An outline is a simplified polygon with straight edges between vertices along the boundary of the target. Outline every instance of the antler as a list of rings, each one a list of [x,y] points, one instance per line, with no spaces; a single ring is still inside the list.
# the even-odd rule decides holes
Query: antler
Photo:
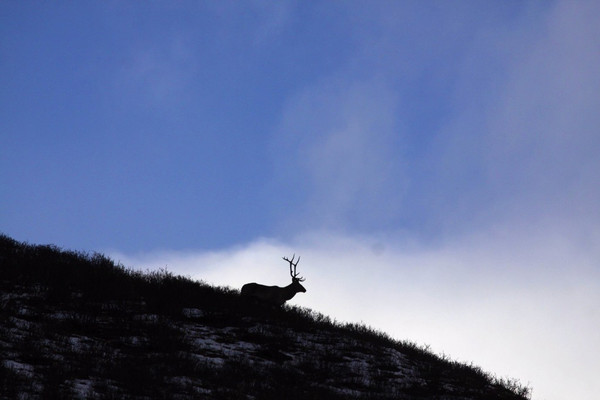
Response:
[[[291,260],[285,257],[281,257],[290,264],[290,274],[292,278],[297,280],[301,282],[305,280],[304,278],[300,277],[299,279],[298,274],[297,272],[296,274],[296,267],[298,263],[300,260],[300,255],[298,259],[294,264],[295,252]],[[293,267],[293,273],[292,270],[292,265]]]

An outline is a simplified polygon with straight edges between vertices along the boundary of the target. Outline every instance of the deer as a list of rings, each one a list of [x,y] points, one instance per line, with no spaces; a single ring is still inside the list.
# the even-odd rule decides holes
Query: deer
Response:
[[[249,283],[242,286],[241,291],[241,296],[256,299],[264,303],[278,306],[282,306],[287,301],[294,297],[296,293],[302,292],[306,292],[306,290],[301,284],[305,279],[301,277],[298,277],[296,270],[297,265],[300,260],[300,255],[294,264],[295,253],[291,260],[285,257],[281,257],[289,263],[290,271],[292,282],[290,285],[284,287],[274,286],[268,286],[256,283]]]

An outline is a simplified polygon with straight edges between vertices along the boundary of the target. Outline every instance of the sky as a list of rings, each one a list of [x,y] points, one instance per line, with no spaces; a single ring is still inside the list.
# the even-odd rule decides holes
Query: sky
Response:
[[[290,282],[283,256],[302,255],[297,271],[306,278],[306,291],[289,302],[328,315],[338,321],[362,322],[401,340],[408,340],[533,388],[533,400],[592,399],[600,390],[600,206],[600,24],[600,3],[594,0],[522,1],[255,1],[118,2],[0,2],[0,232],[19,240],[105,254],[129,267],[144,270],[165,269],[216,285],[238,288],[251,281],[283,286]]]

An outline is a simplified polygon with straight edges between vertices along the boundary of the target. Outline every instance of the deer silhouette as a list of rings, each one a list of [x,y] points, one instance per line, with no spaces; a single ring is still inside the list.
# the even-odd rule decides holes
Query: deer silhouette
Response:
[[[289,263],[292,282],[290,285],[284,287],[274,286],[268,286],[256,283],[250,283],[243,285],[241,292],[241,296],[256,299],[262,302],[274,305],[281,306],[288,300],[294,297],[296,293],[302,292],[306,292],[306,289],[299,283],[304,281],[305,279],[301,277],[298,277],[296,270],[297,265],[300,260],[300,256],[294,264],[295,253],[290,261],[287,257],[281,257]]]

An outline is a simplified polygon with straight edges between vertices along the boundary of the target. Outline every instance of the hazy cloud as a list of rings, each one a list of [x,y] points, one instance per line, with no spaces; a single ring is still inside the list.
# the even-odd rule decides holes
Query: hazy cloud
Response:
[[[174,36],[163,42],[150,44],[132,49],[120,69],[115,82],[115,89],[119,94],[120,101],[124,101],[127,107],[149,107],[155,110],[171,109],[173,105],[181,103],[182,98],[194,75],[195,62],[193,57],[194,53],[192,49],[183,38]]]
[[[248,35],[242,38],[253,46],[264,46],[272,43],[277,40],[277,36],[285,30],[293,18],[293,13],[295,6],[295,2],[290,0],[285,0],[276,2],[272,2],[264,0],[252,0],[242,3],[231,1],[221,1],[204,4],[216,17],[220,19],[220,26],[219,35],[222,35],[221,40],[227,41],[229,33],[237,29],[241,29]],[[232,25],[236,25],[236,29],[232,29]]]
[[[286,285],[290,280],[286,264],[280,258],[295,253],[303,256],[297,270],[306,278],[307,293],[296,296],[290,303],[312,308],[342,321],[363,322],[385,331],[397,338],[411,340],[464,361],[472,362],[500,375],[518,378],[534,387],[534,398],[558,399],[572,396],[583,398],[600,390],[595,374],[600,365],[595,355],[600,351],[600,340],[596,331],[600,318],[597,305],[600,300],[599,243],[581,243],[578,237],[524,229],[517,234],[513,231],[497,230],[461,238],[438,247],[423,247],[400,238],[352,237],[318,233],[306,234],[287,244],[263,239],[242,247],[206,253],[161,254],[139,257],[112,256],[128,265],[153,269],[161,267],[218,285],[240,288],[244,283],[256,281],[271,285]],[[563,375],[568,370],[578,370],[578,375]]]
[[[503,24],[496,22],[473,32],[473,39],[460,50],[460,60],[454,60],[451,108],[428,141],[427,150],[419,160],[412,160],[407,168],[411,173],[405,203],[407,209],[419,216],[420,222],[450,235],[500,224],[530,224],[552,219],[593,231],[597,232],[600,216],[597,205],[600,200],[600,160],[596,155],[600,142],[597,127],[600,123],[600,79],[596,72],[600,67],[600,32],[595,21],[600,13],[595,2],[574,2],[566,1]],[[408,126],[409,138],[415,134]]]
[[[600,324],[600,210],[599,114],[600,104],[600,30],[597,23],[600,7],[593,1],[564,1],[506,25],[496,22],[474,33],[475,38],[457,51],[451,68],[454,84],[436,87],[454,101],[435,126],[435,131],[419,136],[419,127],[410,126],[410,94],[393,73],[399,58],[389,52],[395,41],[382,29],[369,42],[379,46],[358,49],[352,64],[305,87],[289,98],[273,137],[274,173],[282,191],[292,193],[281,209],[294,220],[294,233],[284,241],[262,239],[241,247],[208,253],[156,254],[140,257],[114,256],[127,264],[152,268],[165,267],[211,283],[239,288],[248,281],[285,285],[290,280],[282,255],[302,254],[299,272],[306,277],[307,293],[296,296],[292,301],[345,321],[364,321],[397,337],[431,345],[434,350],[475,363],[502,376],[517,377],[534,387],[534,398],[556,399],[569,398],[589,399],[600,390],[598,379],[600,344],[597,328]],[[406,231],[398,219],[417,212],[419,221],[435,220],[446,233],[435,245],[417,241],[419,227]],[[412,141],[425,140],[420,158],[408,155],[407,147]],[[389,65],[379,65],[375,56],[383,53]],[[457,23],[454,39],[465,37]],[[392,220],[396,231],[384,229]],[[368,68],[355,67],[367,59]]]
[[[287,150],[283,152],[284,158],[293,153],[291,169],[299,169],[300,175],[305,178],[304,187],[308,194],[303,212],[312,223],[326,228],[341,228],[351,225],[369,228],[376,224],[380,225],[397,215],[405,186],[406,174],[403,168],[397,117],[397,98],[382,80],[374,79],[365,81],[337,81],[318,84],[305,90],[291,101],[286,110],[280,131]]]
[[[255,45],[263,45],[277,37],[290,23],[292,18],[294,6],[294,2],[289,0],[274,2],[263,0],[253,0],[250,5],[260,17],[257,25],[257,29],[254,38]],[[240,3],[235,4],[239,6]]]
[[[597,128],[600,124],[600,77],[597,72],[600,67],[600,28],[596,22],[600,9],[595,2],[560,2],[548,16],[541,35],[528,42],[525,53],[510,63],[508,78],[495,108],[489,112],[486,140],[482,143],[485,153],[485,168],[493,193],[502,201],[512,202],[511,207],[521,217],[543,213],[563,216],[569,218],[585,216],[585,220],[593,217],[595,225],[600,222],[597,204],[600,199],[600,159],[597,155],[600,144],[600,136]]]

